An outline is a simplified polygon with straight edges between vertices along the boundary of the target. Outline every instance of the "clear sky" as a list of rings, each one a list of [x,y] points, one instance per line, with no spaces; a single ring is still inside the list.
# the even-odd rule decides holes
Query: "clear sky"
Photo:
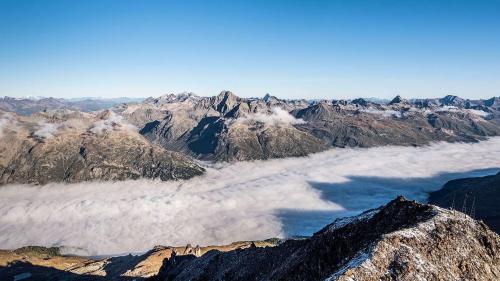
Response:
[[[222,90],[230,90],[241,96],[262,96],[268,92],[282,98],[315,98],[392,97],[398,93],[406,97],[434,97],[453,94],[469,98],[500,96],[500,0],[404,1],[351,0],[339,1],[249,1],[172,1],[122,0],[110,1],[0,0],[0,96],[20,96],[33,95],[63,97],[93,96],[110,97],[128,96],[139,97],[191,91],[201,95],[213,95]]]

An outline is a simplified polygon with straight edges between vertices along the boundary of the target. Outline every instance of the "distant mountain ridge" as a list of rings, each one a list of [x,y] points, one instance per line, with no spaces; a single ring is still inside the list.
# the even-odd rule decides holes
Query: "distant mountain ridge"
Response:
[[[62,109],[79,110],[85,112],[107,109],[121,103],[134,103],[143,101],[143,98],[97,98],[89,97],[62,99],[64,98],[41,97],[31,97],[15,98],[4,96],[6,97],[0,98],[0,110],[13,112],[19,115],[29,115],[36,112]]]
[[[488,100],[464,100],[454,96],[448,96],[438,99],[407,100],[398,96],[386,104],[381,104],[360,98],[353,100],[321,100],[309,101],[304,99],[286,100],[277,98],[268,94],[262,98],[241,98],[227,90],[214,97],[200,97],[188,92],[178,95],[171,94],[155,98],[149,98],[140,103],[132,105],[124,104],[116,106],[112,109],[140,128],[143,135],[151,141],[172,150],[179,151],[201,159],[221,161],[247,160],[302,156],[334,147],[368,147],[386,145],[422,145],[434,141],[477,141],[487,137],[500,135],[500,111],[496,97]]]

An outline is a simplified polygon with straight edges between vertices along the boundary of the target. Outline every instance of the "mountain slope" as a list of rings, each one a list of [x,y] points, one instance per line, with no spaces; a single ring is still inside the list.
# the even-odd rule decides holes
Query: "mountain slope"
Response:
[[[500,234],[500,172],[495,175],[475,178],[468,178],[452,180],[448,182],[439,190],[431,193],[429,199],[429,203],[448,208],[454,207],[458,210],[463,210],[463,206],[465,201],[465,212],[471,215],[472,207],[474,207],[474,217],[484,221],[490,228]]]
[[[152,145],[145,139],[137,133],[135,128],[125,122],[111,111],[105,111],[97,114],[83,113],[64,110],[60,111],[38,113],[29,117],[22,117],[9,113],[0,113],[0,117],[2,121],[0,151],[0,184],[13,183],[24,183],[45,184],[51,182],[75,182],[93,180],[113,180],[136,179],[141,177],[152,178],[158,178],[162,180],[177,179],[186,179],[202,173],[203,169],[178,153],[170,152],[158,146]]]

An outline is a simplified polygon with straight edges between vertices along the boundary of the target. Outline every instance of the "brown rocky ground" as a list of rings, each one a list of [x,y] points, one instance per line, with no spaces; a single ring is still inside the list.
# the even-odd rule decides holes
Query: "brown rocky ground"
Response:
[[[264,241],[240,241],[227,245],[194,247],[190,245],[176,247],[164,246],[157,246],[143,255],[131,255],[98,259],[84,257],[61,255],[59,248],[31,247],[25,247],[11,251],[7,250],[0,250],[0,280],[14,280],[16,276],[31,275],[27,280],[133,280],[142,280],[157,275],[165,260],[170,258],[174,252],[179,256],[188,255],[201,256],[207,252],[213,250],[224,252],[252,247],[271,247],[276,245],[279,240],[273,239]]]

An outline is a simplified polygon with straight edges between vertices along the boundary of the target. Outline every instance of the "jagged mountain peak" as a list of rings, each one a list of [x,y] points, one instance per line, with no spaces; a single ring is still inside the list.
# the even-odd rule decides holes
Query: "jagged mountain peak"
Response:
[[[452,106],[464,106],[465,102],[465,100],[455,95],[447,95],[444,97],[439,99],[439,101],[441,105]]]
[[[271,95],[268,92],[263,98],[262,100],[265,102],[277,102],[281,100],[275,96]]]
[[[331,103],[325,102],[319,102],[304,109],[300,110],[296,113],[296,117],[303,119],[307,121],[318,120],[326,120],[324,121],[331,120],[335,117],[340,109],[338,108],[334,109]]]
[[[223,114],[227,113],[228,112],[235,107],[240,100],[240,98],[231,92],[229,91],[223,91],[220,93],[212,99],[212,107],[217,111]]]
[[[484,101],[484,105],[489,107],[493,107],[498,106],[500,105],[500,97],[493,97],[489,99]]]
[[[389,105],[397,104],[401,104],[408,103],[408,101],[400,96],[401,95],[398,95],[392,99],[389,103]]]
[[[221,91],[216,97],[217,100],[228,99],[239,99],[239,97],[232,92],[230,91]]]
[[[353,100],[352,99],[351,103],[354,104],[362,106],[366,106],[368,105],[368,101],[364,100],[366,99],[360,98],[358,98]]]

